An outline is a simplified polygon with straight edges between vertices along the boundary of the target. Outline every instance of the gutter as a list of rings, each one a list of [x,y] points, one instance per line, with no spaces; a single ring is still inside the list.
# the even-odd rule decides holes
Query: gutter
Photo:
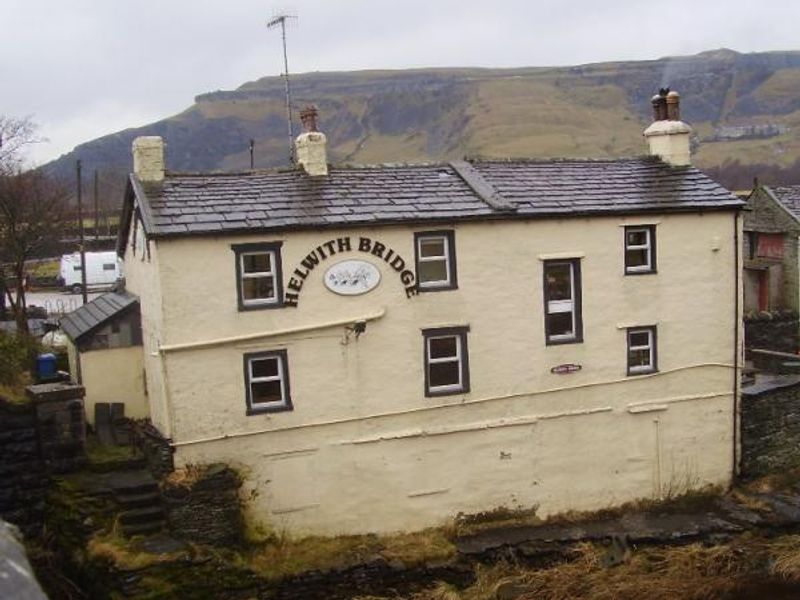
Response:
[[[734,214],[733,224],[734,228],[734,328],[733,385],[733,430],[732,482],[738,476],[740,469],[739,435],[740,417],[740,402],[739,398],[740,372],[740,328],[742,324],[739,288],[740,290],[740,274],[741,270],[740,257],[739,224],[740,210]]]

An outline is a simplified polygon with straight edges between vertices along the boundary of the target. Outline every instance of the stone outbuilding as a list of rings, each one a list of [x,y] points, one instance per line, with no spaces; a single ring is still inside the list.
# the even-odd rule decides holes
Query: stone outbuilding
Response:
[[[95,406],[99,403],[124,403],[126,416],[132,418],[143,418],[149,415],[146,394],[143,361],[139,301],[137,297],[124,291],[104,294],[65,316],[61,322],[61,327],[67,336],[70,372],[72,379],[86,388],[85,404],[87,422],[95,424]]]
[[[800,311],[800,280],[798,264],[798,237],[800,233],[800,185],[779,187],[757,185],[751,193],[744,215],[743,267],[745,314],[757,311]]]

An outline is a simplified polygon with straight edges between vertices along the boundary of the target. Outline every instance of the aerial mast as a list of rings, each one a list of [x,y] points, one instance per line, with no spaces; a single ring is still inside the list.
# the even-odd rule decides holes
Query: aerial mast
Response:
[[[271,29],[280,25],[282,34],[283,51],[284,61],[284,73],[286,104],[289,145],[289,156],[290,164],[295,164],[294,139],[292,121],[291,96],[286,41],[286,23],[287,19],[296,19],[297,17],[292,15],[284,14],[275,17],[267,23],[267,27]]]

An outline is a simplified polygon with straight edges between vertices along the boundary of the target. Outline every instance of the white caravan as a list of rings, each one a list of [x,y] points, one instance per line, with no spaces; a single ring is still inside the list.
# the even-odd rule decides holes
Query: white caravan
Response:
[[[113,250],[109,252],[85,252],[86,268],[86,281],[87,289],[112,288],[117,280],[123,277],[122,261]],[[64,289],[74,293],[82,292],[81,261],[80,252],[62,256],[60,266],[60,284]]]

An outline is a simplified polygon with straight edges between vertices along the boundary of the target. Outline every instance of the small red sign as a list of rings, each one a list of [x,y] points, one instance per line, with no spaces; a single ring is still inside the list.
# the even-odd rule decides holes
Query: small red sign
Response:
[[[582,370],[582,365],[570,363],[566,364],[562,364],[551,368],[551,373],[558,374],[567,374],[576,372]]]
[[[773,234],[759,233],[758,238],[758,244],[757,253],[758,257],[765,258],[781,259],[783,256],[783,234]]]

